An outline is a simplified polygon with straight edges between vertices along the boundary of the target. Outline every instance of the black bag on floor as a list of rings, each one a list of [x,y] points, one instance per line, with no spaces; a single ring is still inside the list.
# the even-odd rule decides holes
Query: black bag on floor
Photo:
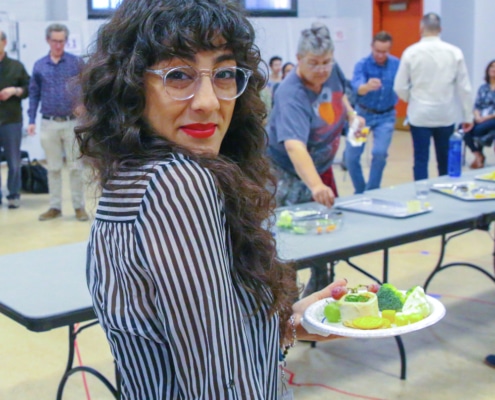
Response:
[[[48,182],[47,169],[40,164],[35,158],[33,161],[21,166],[21,175],[22,189],[27,192],[32,193],[40,194],[41,193],[49,193]]]

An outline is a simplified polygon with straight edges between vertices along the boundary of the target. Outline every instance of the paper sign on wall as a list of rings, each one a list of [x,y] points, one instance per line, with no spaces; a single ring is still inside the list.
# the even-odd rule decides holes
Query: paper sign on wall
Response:
[[[81,42],[81,38],[80,34],[70,34],[65,47],[65,50],[71,53],[76,54],[81,54],[82,48]]]

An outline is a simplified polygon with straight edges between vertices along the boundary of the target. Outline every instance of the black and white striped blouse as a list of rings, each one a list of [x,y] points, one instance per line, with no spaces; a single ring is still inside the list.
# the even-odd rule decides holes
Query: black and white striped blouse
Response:
[[[278,316],[268,318],[266,308],[254,314],[255,300],[234,278],[229,230],[226,221],[223,202],[210,172],[182,155],[174,155],[168,160],[133,171],[122,172],[112,183],[114,187],[103,192],[91,232],[87,265],[88,282],[97,316],[105,332],[122,377],[123,398],[135,400],[187,399],[273,399],[277,398]]]

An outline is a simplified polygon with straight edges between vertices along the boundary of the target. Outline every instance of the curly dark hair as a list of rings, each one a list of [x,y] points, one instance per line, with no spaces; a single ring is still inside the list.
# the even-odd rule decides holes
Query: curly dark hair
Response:
[[[100,28],[90,56],[81,76],[82,101],[85,111],[76,130],[76,136],[83,156],[92,166],[101,187],[108,187],[109,180],[123,167],[136,167],[165,158],[172,152],[179,152],[187,155],[211,171],[225,199],[225,209],[232,240],[236,277],[256,298],[259,306],[263,301],[269,304],[271,313],[278,312],[281,320],[281,340],[285,337],[285,331],[293,300],[297,297],[294,268],[277,259],[275,240],[265,224],[273,215],[274,197],[266,188],[268,183],[275,184],[264,152],[268,138],[262,124],[266,111],[258,94],[266,81],[259,68],[261,61],[259,50],[254,44],[254,29],[235,2],[224,0],[123,0],[111,20]],[[216,49],[215,40],[219,35],[225,39],[227,48],[233,52],[237,65],[254,71],[246,90],[236,101],[231,123],[223,141],[218,156],[197,155],[157,134],[143,118],[145,103],[144,74],[146,69],[158,62],[176,57],[187,57],[202,51]]]

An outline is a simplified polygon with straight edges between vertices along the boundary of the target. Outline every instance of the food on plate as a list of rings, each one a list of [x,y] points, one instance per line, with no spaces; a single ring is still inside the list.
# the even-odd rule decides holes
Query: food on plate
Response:
[[[344,325],[353,328],[367,330],[379,329],[384,328],[384,326],[390,327],[390,321],[380,317],[372,316],[364,316],[355,319],[349,322],[343,322]]]
[[[358,318],[367,316],[370,317],[379,317],[379,312],[377,298],[376,294],[369,292],[359,292],[357,293],[351,293],[346,295],[339,300],[341,319],[343,323],[351,322]]]
[[[419,314],[424,318],[428,316],[431,312],[430,305],[427,300],[426,295],[423,288],[419,286],[415,286],[406,292],[405,301],[401,311],[402,313],[407,315],[411,314]]]
[[[374,283],[369,285],[361,285],[352,289],[342,286],[334,287],[331,294],[334,301],[328,303],[323,310],[325,318],[328,322],[333,323],[341,322],[344,326],[357,329],[385,329],[394,326],[402,326],[418,322],[430,315],[432,311],[430,304],[422,287],[414,286],[405,293],[388,283],[380,285]],[[369,289],[366,291],[358,288]]]
[[[396,315],[396,311],[394,310],[384,310],[381,312],[382,318],[388,319],[391,323],[393,323],[395,322]]]
[[[380,284],[376,283],[371,283],[373,284],[366,285],[366,288],[369,292],[376,293],[378,292],[381,286]]]
[[[278,227],[290,229],[292,226],[292,217],[291,213],[287,210],[283,210],[279,215],[276,224]]]
[[[480,178],[485,179],[491,180],[495,180],[495,170],[494,172],[488,173],[481,176]]]
[[[417,213],[422,211],[422,208],[421,201],[417,200],[410,200],[406,202],[406,204],[407,212],[410,214]]]
[[[335,230],[340,226],[342,219],[342,213],[332,210],[319,210],[284,210],[279,213],[277,218],[276,225],[279,228],[294,234],[320,234],[333,232]]]
[[[348,293],[348,289],[344,286],[337,286],[333,288],[332,287],[331,296],[336,300],[340,300],[344,295]]]
[[[475,199],[495,198],[495,193],[477,193],[473,195]]]
[[[401,311],[405,301],[404,294],[401,292],[391,284],[386,283],[381,286],[379,291],[377,292],[378,304],[380,311],[387,310],[392,310]]]
[[[324,314],[327,321],[334,323],[339,322],[341,319],[340,305],[336,302],[332,302],[332,303],[327,304],[324,309]]]

